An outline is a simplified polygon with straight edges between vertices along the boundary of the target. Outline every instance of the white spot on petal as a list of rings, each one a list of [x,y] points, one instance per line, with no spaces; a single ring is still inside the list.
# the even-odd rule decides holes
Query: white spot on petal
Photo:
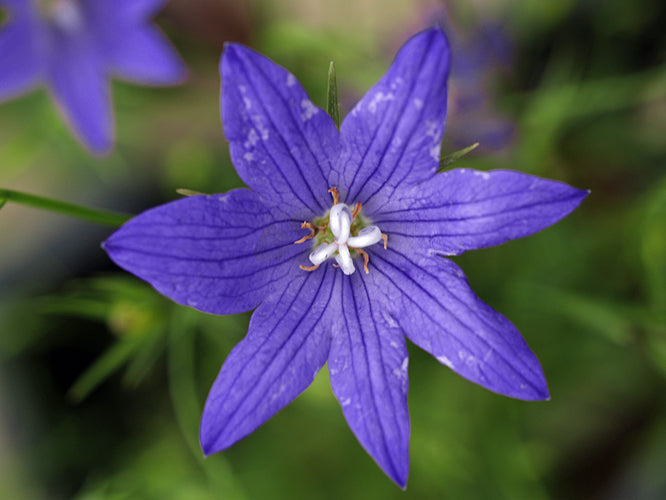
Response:
[[[423,101],[422,100],[418,98],[414,98],[413,101],[413,103],[417,110],[418,109],[422,109],[423,105]]]
[[[291,87],[295,85],[297,82],[297,81],[294,75],[290,73],[287,75],[287,79],[286,82],[287,87]]]
[[[263,125],[260,121],[257,124],[257,128],[259,131],[262,140],[267,140],[269,136],[269,132],[268,131]]]
[[[254,157],[253,153],[251,152],[247,152],[243,155],[243,159],[248,162],[249,162],[253,161]]]
[[[375,94],[372,99],[367,106],[368,111],[372,114],[376,113],[378,104],[384,102],[394,100],[394,95],[390,93],[386,94],[380,91]]]
[[[440,162],[441,146],[440,144],[435,144],[430,148],[429,152],[431,156],[434,160]]]
[[[392,328],[396,328],[399,326],[392,316],[388,313],[384,311],[382,315],[388,326]],[[397,347],[397,345],[394,341],[390,341],[390,345],[394,347]]]
[[[250,129],[248,133],[247,139],[244,143],[244,148],[248,149],[255,146],[258,141],[259,137],[255,129]]]
[[[425,124],[426,126],[426,135],[430,137],[435,141],[439,141],[440,137],[440,127],[438,123],[429,119]]]
[[[397,77],[390,85],[391,90],[395,90],[404,83],[404,81],[401,77]]]
[[[347,406],[352,403],[350,398],[345,398],[340,403],[342,407]]]
[[[474,176],[478,176],[485,180],[488,180],[490,177],[490,173],[482,171],[473,171]]]
[[[304,122],[309,120],[313,116],[318,113],[319,109],[309,100],[301,100],[301,107],[303,111],[301,114],[301,118]]]
[[[438,356],[436,359],[441,363],[450,368],[453,369],[453,364],[450,359],[445,356]]]

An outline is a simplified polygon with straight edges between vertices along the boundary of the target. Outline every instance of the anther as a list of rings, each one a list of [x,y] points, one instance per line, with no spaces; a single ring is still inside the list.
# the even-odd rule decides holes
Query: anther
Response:
[[[334,186],[329,189],[328,192],[332,194],[333,200],[333,204],[335,205],[339,203],[339,194],[336,187]]]
[[[311,272],[314,271],[320,267],[320,264],[316,264],[318,265],[309,266],[299,265],[299,268],[305,271]]]
[[[305,236],[294,242],[294,244],[299,244],[304,242],[314,237],[315,233],[314,226],[309,222],[303,222],[300,227],[306,229],[304,228],[310,229],[311,233],[310,234]]]
[[[387,247],[388,235],[384,234],[382,234],[381,239],[385,240],[384,241],[384,248],[386,251]]]

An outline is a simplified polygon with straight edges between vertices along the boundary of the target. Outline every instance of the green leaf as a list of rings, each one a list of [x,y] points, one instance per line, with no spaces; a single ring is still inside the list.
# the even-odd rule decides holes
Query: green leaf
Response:
[[[645,279],[651,305],[654,310],[666,316],[666,231],[664,231],[664,222],[666,218],[666,177],[663,177],[646,197],[645,208],[642,212],[642,233],[640,243],[641,258],[645,272]]]
[[[479,142],[477,142],[467,147],[444,156],[440,160],[440,165],[437,172],[441,172],[447,168],[450,165],[475,149],[479,146]]]
[[[179,188],[175,190],[179,195],[186,196],[190,196],[201,195],[206,194],[201,192],[185,188]]]
[[[134,354],[140,350],[144,342],[144,337],[129,336],[119,340],[108,349],[81,375],[69,390],[68,396],[78,403],[86,398],[94,389],[122,367],[130,358]]]
[[[118,227],[130,219],[132,215],[126,214],[97,210],[58,200],[7,189],[0,188],[0,207],[8,201],[45,210],[59,213],[75,217],[92,222],[113,227]]]
[[[162,330],[156,329],[142,334],[147,337],[146,341],[130,360],[128,360],[127,367],[123,377],[123,383],[132,388],[137,387],[140,383],[155,365],[160,358],[165,349],[165,337]]]
[[[200,313],[184,308],[174,308],[171,316],[167,358],[169,377],[169,390],[173,405],[177,423],[190,449],[201,465],[215,491],[225,491],[225,498],[233,499],[244,499],[245,495],[240,486],[235,479],[228,460],[221,454],[216,454],[208,457],[204,460],[198,439],[198,431],[202,404],[197,394],[195,352],[195,334],[198,324],[202,317]]]
[[[643,305],[622,302],[539,285],[527,285],[531,293],[540,296],[544,304],[548,304],[549,310],[556,310],[560,316],[565,317],[577,324],[597,333],[609,341],[621,345],[625,345],[632,341],[636,327],[647,329],[661,328],[659,318]]]
[[[328,76],[327,99],[327,111],[333,120],[338,129],[340,126],[340,113],[338,100],[336,74],[333,61],[331,61],[329,67]]]
[[[653,331],[652,334],[647,336],[646,339],[647,354],[652,361],[654,366],[659,370],[662,375],[666,377],[666,328]]]

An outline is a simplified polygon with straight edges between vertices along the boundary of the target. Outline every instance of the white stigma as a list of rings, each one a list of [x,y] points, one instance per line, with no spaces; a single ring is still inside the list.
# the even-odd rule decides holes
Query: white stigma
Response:
[[[335,255],[335,259],[340,268],[346,275],[352,275],[355,271],[355,267],[350,252],[349,247],[358,249],[367,247],[378,243],[382,238],[382,234],[380,230],[377,226],[370,226],[362,229],[357,236],[351,236],[350,234],[353,217],[351,212],[347,205],[343,203],[338,203],[332,207],[329,216],[329,226],[335,238],[335,242],[331,243],[322,243],[309,255],[309,259],[313,265],[319,265]]]
[[[344,245],[349,237],[351,227],[352,217],[351,211],[349,209],[344,203],[338,203],[332,207],[329,217],[330,228],[336,239],[336,243]]]
[[[54,4],[51,16],[55,24],[65,31],[73,32],[79,30],[84,24],[83,14],[75,1],[69,0],[61,0]]]

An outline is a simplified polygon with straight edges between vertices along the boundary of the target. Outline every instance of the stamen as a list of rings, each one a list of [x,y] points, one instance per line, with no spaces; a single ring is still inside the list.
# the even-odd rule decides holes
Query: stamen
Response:
[[[318,265],[310,266],[299,265],[299,268],[305,271],[311,272],[314,271],[320,267],[320,264],[316,264]]]
[[[332,194],[333,200],[333,204],[336,205],[339,203],[339,194],[336,187],[334,186],[329,189],[328,192]]]
[[[304,242],[314,237],[315,233],[314,226],[309,222],[303,222],[300,227],[306,229],[304,228],[310,229],[311,233],[311,234],[305,236],[294,242],[294,244],[299,244]]]
[[[361,209],[362,205],[362,203],[358,202],[355,205],[355,206],[352,213],[352,220],[354,221],[359,213]]]
[[[369,247],[383,240],[385,249],[387,249],[388,236],[382,233],[378,226],[362,227],[354,237],[351,233],[353,224],[355,233],[359,226],[365,226],[365,221],[356,222],[362,208],[362,203],[356,202],[352,210],[347,204],[339,202],[340,198],[337,188],[333,186],[328,191],[333,196],[334,204],[328,214],[327,220],[322,219],[315,219],[316,222],[303,222],[300,227],[310,229],[310,234],[300,239],[294,243],[302,243],[315,237],[318,245],[308,256],[312,266],[299,265],[300,269],[307,271],[313,271],[319,268],[326,260],[334,258],[334,267],[339,267],[346,276],[354,273],[356,269],[349,249],[356,251],[363,259],[363,268],[365,273],[369,274],[369,255],[363,248]],[[335,239],[331,243],[331,236]]]
[[[364,261],[364,270],[366,274],[369,274],[368,264],[369,262],[369,256],[367,252],[359,248],[351,247],[349,248],[352,248],[359,253],[362,257]]]

